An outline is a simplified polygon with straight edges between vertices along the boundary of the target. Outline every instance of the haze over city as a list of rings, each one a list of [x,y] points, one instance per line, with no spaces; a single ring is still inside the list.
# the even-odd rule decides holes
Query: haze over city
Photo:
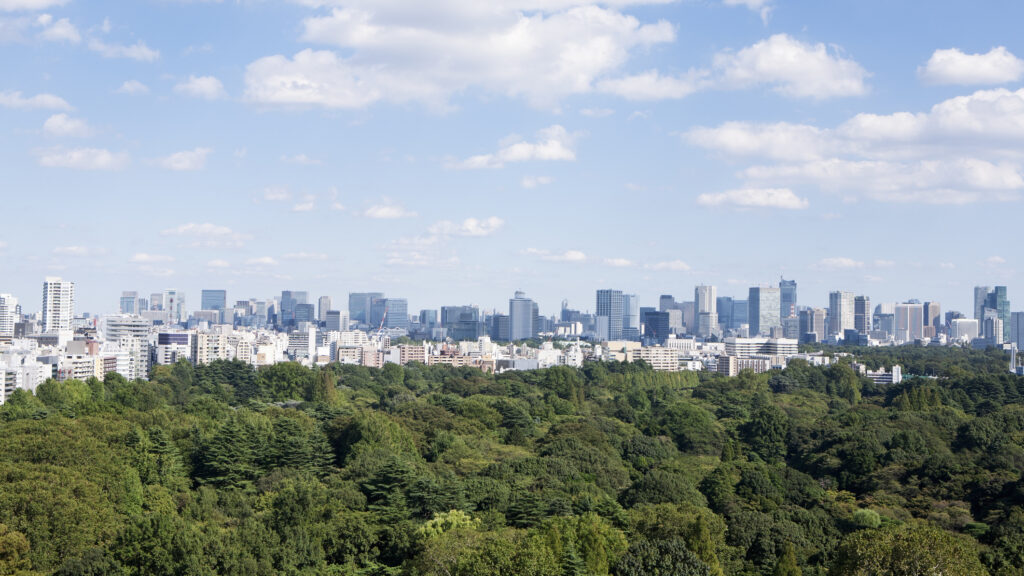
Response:
[[[0,151],[5,222],[0,231],[1,286],[33,309],[42,277],[58,274],[76,280],[79,311],[111,312],[122,289],[149,292],[173,288],[195,295],[209,286],[228,288],[233,296],[267,298],[291,288],[343,299],[348,292],[376,290],[408,297],[410,310],[467,302],[501,310],[514,290],[523,290],[554,315],[561,301],[589,310],[596,287],[617,287],[651,304],[662,293],[686,294],[697,284],[717,285],[720,294],[744,297],[749,286],[796,278],[806,304],[825,306],[833,289],[869,294],[874,301],[936,300],[947,309],[970,311],[973,285],[1020,285],[1019,221],[1024,102],[1019,4],[927,4],[718,1],[506,2],[486,8],[461,0],[413,8],[398,2],[66,2],[58,0],[0,0]]]

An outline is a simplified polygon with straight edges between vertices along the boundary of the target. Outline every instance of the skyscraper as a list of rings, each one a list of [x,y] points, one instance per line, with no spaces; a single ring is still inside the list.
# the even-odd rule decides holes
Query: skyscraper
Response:
[[[227,297],[226,290],[202,290],[201,295],[201,310],[217,310],[222,311],[227,309]]]
[[[325,323],[327,318],[327,312],[332,309],[332,300],[330,296],[321,296],[318,301],[318,309],[317,318],[319,323]]]
[[[638,296],[634,294],[623,294],[623,339],[630,340],[640,340],[640,309]]]
[[[47,277],[44,282],[43,289],[43,304],[42,311],[43,331],[48,333],[53,332],[72,331],[73,325],[75,286],[73,282],[65,281],[58,277]]]
[[[328,331],[348,331],[349,317],[347,311],[340,311],[328,310],[325,321],[325,329]]]
[[[120,297],[119,308],[121,314],[130,314],[135,315],[141,313],[139,302],[138,292],[134,291],[124,291]]]
[[[281,327],[288,328],[296,326],[297,322],[296,317],[296,309],[299,304],[307,304],[308,296],[307,292],[303,291],[294,291],[286,290],[281,293],[280,305],[278,315],[278,323]]]
[[[872,312],[869,297],[861,295],[854,298],[854,329],[860,334],[866,334],[872,330]]]
[[[516,291],[514,297],[509,302],[509,340],[514,341],[528,339],[535,337],[534,315],[535,305],[532,299],[527,298],[524,292]]]
[[[846,330],[850,330],[855,329],[855,305],[853,292],[835,291],[830,293],[829,302],[829,336],[842,336]]]
[[[974,289],[974,314],[973,318],[979,321],[979,326],[983,319],[983,311],[987,304],[987,300],[991,289],[987,286],[976,286]]]
[[[185,294],[175,289],[169,289],[164,291],[163,296],[163,302],[164,308],[167,312],[171,323],[180,323],[187,318],[187,314],[185,306]]]
[[[940,303],[928,301],[924,303],[924,324],[926,328],[930,327],[932,336],[938,335],[943,330],[944,324]]]
[[[349,293],[349,312],[351,321],[369,325],[369,316],[371,307],[373,300],[385,298],[383,293],[372,292],[370,293]]]
[[[15,325],[18,320],[16,311],[18,304],[18,300],[10,294],[0,294],[0,339],[10,339],[14,334]]]
[[[708,337],[717,331],[718,327],[717,300],[717,292],[714,286],[699,285],[695,287],[695,304],[696,322],[695,331],[698,336],[704,337]]]
[[[1008,341],[1010,334],[1010,303],[1007,297],[1007,286],[996,286],[993,290],[986,286],[979,286],[974,289],[975,318],[979,320],[979,324],[984,331],[985,310],[990,309],[995,311],[995,315],[1002,322],[1003,336],[1003,341]]]
[[[378,298],[373,300],[371,304],[369,321],[371,328],[377,328],[381,326],[391,329],[403,329],[408,330],[409,326],[408,306],[406,298]]]
[[[596,291],[596,313],[598,317],[607,317],[608,327],[607,339],[612,340],[619,340],[622,338],[623,318],[623,295],[620,290],[606,289]]]
[[[780,317],[785,318],[796,315],[797,309],[797,284],[795,280],[787,280],[780,278],[779,286],[780,292]]]
[[[895,340],[899,343],[906,343],[913,342],[923,337],[924,315],[924,309],[923,304],[912,302],[906,303],[898,303],[895,307]]]
[[[781,328],[780,312],[781,308],[781,296],[779,287],[763,286],[749,288],[748,301],[748,316],[749,332],[751,336],[762,334],[769,335],[772,328]]]
[[[799,315],[799,340],[803,343],[812,343],[822,341],[826,335],[825,322],[827,313],[824,309],[816,308],[802,309]]]
[[[1013,312],[1011,315],[1011,319],[1010,342],[1013,342],[1017,344],[1019,348],[1024,348],[1024,312]]]
[[[152,293],[150,299],[150,310],[156,311],[160,311],[164,310],[164,293]]]

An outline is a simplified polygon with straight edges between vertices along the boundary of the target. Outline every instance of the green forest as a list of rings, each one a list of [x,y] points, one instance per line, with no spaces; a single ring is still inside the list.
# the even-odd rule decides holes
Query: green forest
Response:
[[[709,373],[656,373],[644,364],[599,363],[496,375],[465,368],[386,365],[382,370],[339,364],[313,369],[287,362],[258,370],[239,362],[155,367],[148,381],[128,381],[116,374],[86,381],[46,382],[33,394],[19,390],[0,409],[0,575],[415,575],[659,576],[792,575],[997,576],[1024,575],[1024,379],[1007,373],[1004,352],[907,347],[855,350],[871,368],[900,363],[913,378],[883,388],[856,374],[846,358],[824,369],[795,359],[786,370],[728,378]]]

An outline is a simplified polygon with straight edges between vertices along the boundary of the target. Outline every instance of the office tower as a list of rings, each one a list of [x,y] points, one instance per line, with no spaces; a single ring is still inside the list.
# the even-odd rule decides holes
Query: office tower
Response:
[[[13,337],[15,325],[19,320],[17,312],[18,304],[18,300],[10,294],[0,294],[0,339],[9,339]]]
[[[441,310],[440,321],[442,327],[446,329],[448,337],[456,341],[474,341],[484,335],[485,330],[480,315],[479,308],[475,306],[443,306]]]
[[[136,305],[137,312],[135,313],[139,314],[143,311],[149,310],[149,301],[145,298],[139,298],[137,302],[137,307]]]
[[[490,335],[493,340],[503,342],[511,341],[511,332],[510,317],[502,314],[496,314],[491,317],[491,331]]]
[[[222,311],[227,309],[227,297],[226,290],[202,290],[201,295],[201,310],[217,310]]]
[[[669,313],[656,311],[652,309],[645,312],[643,316],[644,334],[645,341],[652,342],[658,344],[664,344],[668,338],[670,333],[669,318]]]
[[[842,336],[846,329],[855,329],[854,314],[855,310],[853,293],[842,291],[835,291],[830,293],[829,304],[829,336]]]
[[[635,294],[623,294],[622,298],[623,306],[623,339],[634,341],[639,340],[641,331],[639,297]]]
[[[157,311],[164,311],[164,293],[152,293],[150,299],[150,310]]]
[[[749,304],[748,300],[732,300],[732,329],[737,330],[744,324],[749,324]]]
[[[785,318],[796,315],[797,311],[797,283],[793,280],[787,280],[780,278],[779,286],[780,292],[780,317]]]
[[[141,313],[138,293],[134,291],[125,291],[121,294],[119,309],[121,314],[127,314],[136,315]]]
[[[427,310],[420,310],[419,319],[419,323],[423,329],[428,330],[437,326],[438,322],[438,310]]]
[[[1024,312],[1012,312],[1011,317],[1010,342],[1016,343],[1019,348],[1024,348]]]
[[[779,287],[761,286],[749,288],[748,305],[748,317],[749,333],[751,337],[762,334],[769,335],[772,328],[781,328],[781,320],[779,314],[781,307],[780,299],[781,297]]]
[[[43,307],[42,311],[43,331],[48,333],[52,332],[71,331],[73,326],[75,287],[74,283],[57,277],[47,277],[44,282],[43,289]]]
[[[801,310],[799,314],[799,340],[803,343],[813,343],[822,341],[826,335],[825,321],[827,313],[826,310],[819,308],[812,308]]]
[[[659,299],[659,311],[663,312],[667,312],[669,310],[676,309],[677,305],[673,296],[671,295],[661,295]]]
[[[733,299],[730,297],[716,297],[716,308],[719,323],[723,330],[729,330],[733,329]],[[746,319],[744,315],[744,321]]]
[[[352,321],[364,324],[369,324],[370,317],[369,316],[371,307],[373,300],[385,298],[383,293],[372,292],[370,293],[349,293],[349,312]]]
[[[371,301],[370,316],[370,326],[374,329],[381,327],[389,329],[401,329],[408,330],[409,326],[408,306],[406,298],[378,298]]]
[[[187,318],[187,314],[185,306],[185,294],[175,289],[169,289],[164,291],[163,298],[164,310],[167,311],[171,323],[180,323]]]
[[[974,319],[979,320],[979,326],[983,319],[983,311],[987,304],[988,297],[991,289],[987,286],[976,286],[974,289]]]
[[[298,306],[308,304],[308,293],[304,291],[282,291],[278,313],[278,325],[284,328],[290,328],[297,326],[296,310]],[[313,313],[307,321],[312,321],[316,312]]]
[[[854,329],[859,334],[866,334],[872,330],[872,314],[869,297],[865,296],[858,296],[854,298]]]
[[[319,323],[325,323],[327,312],[332,309],[332,300],[330,296],[321,296],[318,301],[318,309],[317,318]]]
[[[326,315],[325,322],[325,329],[328,331],[348,331],[349,322],[349,315],[347,311],[339,311],[329,310]]]
[[[897,342],[904,343],[913,342],[923,337],[924,315],[924,308],[922,304],[909,302],[895,305],[895,338]]]
[[[705,337],[709,337],[717,331],[718,327],[717,300],[716,288],[713,286],[702,286],[695,287],[695,301],[696,322],[695,331],[698,336]]]
[[[1003,343],[1009,339],[1010,325],[1010,303],[1007,298],[1007,290],[1006,286],[996,286],[988,295],[986,303],[986,308],[995,310],[1003,328]]]
[[[604,289],[596,291],[596,313],[599,319],[606,316],[608,322],[607,337],[608,340],[618,340],[622,339],[623,320],[623,293],[619,290]]]
[[[936,302],[925,302],[923,306],[925,331],[927,336],[928,332],[933,337],[943,332],[944,324],[942,316],[941,307],[940,303]]]
[[[534,302],[530,299],[526,297],[524,292],[518,291],[514,294],[514,298],[509,300],[509,340],[514,341],[529,339],[535,337],[534,328]]]
[[[950,333],[949,335],[951,340],[969,343],[974,339],[978,337],[980,333],[978,320],[965,318],[953,318],[950,323]]]
[[[998,346],[1004,343],[1003,334],[1003,327],[1002,320],[993,314],[985,318],[983,326],[983,332],[982,336],[988,346]]]
[[[298,327],[303,323],[317,323],[315,306],[313,304],[305,303],[295,304],[294,315],[294,326]]]

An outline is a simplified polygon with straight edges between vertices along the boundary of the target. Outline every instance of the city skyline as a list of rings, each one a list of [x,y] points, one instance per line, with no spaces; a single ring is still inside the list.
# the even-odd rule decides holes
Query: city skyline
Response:
[[[207,285],[270,295],[289,285],[336,298],[359,289],[421,295],[409,308],[471,301],[495,309],[516,289],[543,303],[589,302],[592,286],[614,286],[648,303],[660,293],[686,294],[694,285],[717,285],[721,294],[742,297],[747,287],[794,276],[819,306],[834,289],[867,294],[882,302],[923,296],[966,311],[973,285],[1021,285],[1020,252],[997,231],[1013,230],[1020,210],[1024,96],[1024,43],[1014,25],[1024,7],[929,3],[929,26],[920,26],[921,10],[879,2],[838,5],[774,0],[557,2],[544,7],[518,0],[482,12],[467,2],[449,2],[428,9],[355,0],[330,2],[0,2],[0,123],[4,213],[15,214],[0,231],[0,267],[8,293],[33,294],[39,278],[55,274],[77,278],[82,309],[100,310],[122,290],[177,288],[196,298]]]

